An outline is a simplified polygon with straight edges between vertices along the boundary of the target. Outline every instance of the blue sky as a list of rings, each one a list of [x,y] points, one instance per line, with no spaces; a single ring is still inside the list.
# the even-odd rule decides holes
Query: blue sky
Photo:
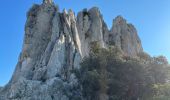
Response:
[[[143,47],[145,51],[153,56],[160,55],[165,55],[168,59],[170,62],[170,5],[170,0],[55,0],[55,3],[59,5],[61,12],[63,8],[69,9],[70,7],[76,13],[84,8],[90,8],[94,6],[95,6],[99,7],[103,15],[105,21],[109,27],[111,27],[113,18],[114,18],[118,15],[122,15],[129,22],[133,24],[137,29],[143,45]],[[17,64],[19,54],[21,50],[22,46],[24,31],[24,27],[26,20],[26,13],[33,3],[41,3],[42,0],[1,0],[0,7],[0,86],[2,86],[6,84],[9,80],[10,79],[15,68],[16,62]]]

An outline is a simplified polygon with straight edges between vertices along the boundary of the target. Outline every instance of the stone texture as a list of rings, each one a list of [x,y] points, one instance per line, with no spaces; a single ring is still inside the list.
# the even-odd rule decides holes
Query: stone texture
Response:
[[[80,67],[79,63],[81,62],[82,58],[89,55],[90,50],[92,42],[97,42],[101,48],[106,48],[111,45],[117,46],[127,55],[132,57],[143,51],[142,48],[141,43],[136,30],[133,25],[127,23],[126,20],[119,16],[113,21],[113,25],[111,30],[108,29],[98,8],[94,7],[88,10],[86,9],[78,13],[77,17],[76,19],[73,10],[68,10],[68,13],[64,8],[63,12],[59,12],[57,7],[52,2],[52,0],[44,0],[42,5],[35,5],[31,8],[27,14],[27,19],[25,27],[25,34],[23,46],[16,68],[12,77],[9,83],[4,87],[0,89],[0,100],[76,100],[84,100],[81,93],[81,89],[79,86],[77,79],[72,71],[73,70]]]
[[[77,21],[77,25],[78,31],[80,37],[81,43],[82,57],[87,56],[89,53],[90,47],[90,43],[94,42],[98,42],[100,46],[104,48],[105,46],[103,34],[103,19],[101,14],[100,13],[99,9],[95,7],[94,7],[89,10],[85,9],[82,11],[78,13]]]
[[[138,36],[137,32],[135,28],[132,24],[128,24],[124,18],[120,16],[116,17],[113,21],[113,25],[108,36],[108,42],[110,45],[114,45],[118,47],[122,50],[124,51],[125,55],[130,56],[135,56],[139,53],[144,51],[143,50],[140,39]]]

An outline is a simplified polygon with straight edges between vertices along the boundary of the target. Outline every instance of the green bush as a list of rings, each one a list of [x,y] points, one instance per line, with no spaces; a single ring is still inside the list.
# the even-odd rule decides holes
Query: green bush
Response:
[[[152,58],[146,55],[146,53],[143,57],[142,55],[138,58],[124,57],[122,53],[118,48],[112,47],[108,49],[101,49],[97,46],[94,46],[95,48],[91,53],[89,57],[85,57],[82,62],[81,64],[81,68],[75,71],[79,81],[82,87],[82,92],[84,97],[88,100],[102,100],[100,97],[104,94],[110,100],[135,100],[139,99],[142,100],[146,100],[150,98],[150,100],[154,97],[155,99],[158,98],[155,94],[157,93],[155,87],[154,89],[152,85],[160,83],[161,84],[166,82],[167,76],[167,63],[164,57]],[[170,95],[169,91],[165,96],[166,98],[169,94]],[[144,61],[144,60],[148,60],[149,61]],[[139,59],[143,59],[142,61]],[[148,62],[146,63],[143,62]]]

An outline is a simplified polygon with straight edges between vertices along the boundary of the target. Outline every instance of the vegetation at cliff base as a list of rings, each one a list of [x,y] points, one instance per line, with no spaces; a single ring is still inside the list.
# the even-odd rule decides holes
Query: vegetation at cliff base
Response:
[[[139,54],[138,56],[133,58],[131,57],[125,56],[118,48],[114,47],[107,49],[98,48],[98,46],[94,46],[89,56],[84,58],[81,64],[81,68],[75,71],[79,81],[82,87],[82,92],[84,97],[88,100],[169,100],[170,96],[170,84],[166,81],[168,81],[168,76],[169,66],[167,61],[165,57],[161,56],[157,57],[150,57],[148,54],[144,53]]]

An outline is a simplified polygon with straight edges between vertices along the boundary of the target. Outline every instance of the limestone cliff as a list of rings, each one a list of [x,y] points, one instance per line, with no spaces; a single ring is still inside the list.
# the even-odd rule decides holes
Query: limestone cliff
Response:
[[[110,31],[108,28],[98,8],[95,7],[88,10],[86,9],[78,13],[77,18],[72,10],[67,11],[59,12],[58,7],[55,6],[52,0],[43,0],[43,4],[39,5],[33,5],[27,14],[27,19],[25,27],[25,34],[23,46],[22,51],[19,57],[18,63],[15,70],[13,75],[10,81],[6,86],[1,89],[0,94],[0,100],[74,100],[77,98],[84,100],[78,86],[79,85],[75,76],[71,71],[75,68],[80,68],[79,64],[81,61],[81,59],[89,54],[90,50],[91,43],[96,42],[103,48],[106,48],[111,45],[119,47],[123,51],[125,55],[134,57],[139,53],[143,51],[141,43],[136,30],[133,25],[127,23],[126,20],[119,16],[113,20],[113,25]]]

